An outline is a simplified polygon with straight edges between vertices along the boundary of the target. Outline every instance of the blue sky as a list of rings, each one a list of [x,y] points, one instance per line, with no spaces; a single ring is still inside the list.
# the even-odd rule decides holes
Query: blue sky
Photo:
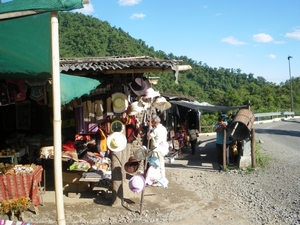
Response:
[[[214,68],[220,67],[238,69],[247,74],[252,73],[256,77],[260,76],[271,82],[278,84],[290,79],[288,55],[293,56],[290,60],[292,77],[300,77],[300,0],[275,1],[267,0],[217,0],[115,0],[90,0],[89,4],[84,5],[84,9],[77,10],[84,14],[94,16],[102,21],[106,21],[113,27],[120,28],[136,39],[142,39],[149,47],[179,56],[185,56]]]

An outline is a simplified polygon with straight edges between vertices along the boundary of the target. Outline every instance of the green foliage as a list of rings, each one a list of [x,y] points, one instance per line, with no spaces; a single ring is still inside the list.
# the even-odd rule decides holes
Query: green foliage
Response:
[[[116,56],[149,56],[164,59],[182,60],[184,64],[192,66],[192,70],[179,73],[179,85],[176,84],[174,74],[169,72],[167,73],[145,74],[148,76],[156,76],[160,77],[159,82],[154,88],[162,93],[176,94],[180,95],[191,96],[200,102],[208,102],[216,105],[233,106],[244,105],[249,101],[252,103],[251,110],[255,113],[277,111],[288,111],[291,105],[290,96],[290,84],[289,80],[279,85],[266,81],[263,77],[254,78],[254,74],[243,74],[241,69],[213,68],[200,61],[200,63],[185,56],[176,56],[171,53],[166,53],[161,50],[155,51],[154,47],[150,47],[141,39],[134,39],[127,33],[120,28],[113,27],[106,21],[101,21],[98,19],[78,13],[60,12],[59,24],[60,42],[60,54],[62,58],[67,57],[93,57]],[[293,78],[293,88],[294,110],[298,115],[300,112],[300,77]],[[203,114],[202,123],[203,126],[209,126],[215,123],[217,116],[216,112],[211,114]]]

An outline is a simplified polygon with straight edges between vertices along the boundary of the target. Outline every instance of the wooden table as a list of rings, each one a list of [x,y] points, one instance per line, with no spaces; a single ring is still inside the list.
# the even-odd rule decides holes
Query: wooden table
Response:
[[[24,197],[26,197],[30,198],[35,209],[35,212],[38,213],[38,209],[37,206],[41,203],[41,199],[39,187],[39,183],[41,182],[42,178],[42,173],[43,169],[42,166],[37,166],[37,167],[32,173],[16,174],[4,174],[0,175],[0,200],[7,200],[16,199]]]

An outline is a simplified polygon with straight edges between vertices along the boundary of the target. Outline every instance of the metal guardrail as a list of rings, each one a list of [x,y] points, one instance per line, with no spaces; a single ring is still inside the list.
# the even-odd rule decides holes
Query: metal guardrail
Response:
[[[260,121],[265,121],[272,120],[276,118],[284,117],[286,118],[291,116],[295,116],[295,112],[269,112],[267,113],[258,113],[254,114],[256,123],[257,122]],[[200,127],[201,131],[200,133],[202,133],[203,129],[204,130],[214,131],[213,130],[214,125],[209,125],[211,126],[202,126]]]
[[[266,118],[270,119],[274,119],[274,117],[280,117],[278,116],[284,117],[293,116],[296,114],[293,112],[271,112],[267,113],[258,113],[254,114],[255,118],[255,121],[260,121],[260,118],[263,118],[264,121]]]

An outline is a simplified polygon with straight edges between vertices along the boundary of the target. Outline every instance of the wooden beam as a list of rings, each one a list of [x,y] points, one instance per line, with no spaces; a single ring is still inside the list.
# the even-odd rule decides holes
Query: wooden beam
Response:
[[[12,12],[1,14],[0,15],[0,20],[5,19],[20,17],[25,16],[36,14],[38,13],[38,12],[31,10],[26,10],[28,11]]]
[[[89,74],[92,75],[98,75],[99,73],[101,74],[108,75],[113,74],[111,75],[118,74],[138,74],[150,72],[152,73],[159,72],[170,72],[173,70],[170,68],[164,68],[166,69],[158,68],[153,68],[149,69],[121,69],[113,70],[95,71],[86,70],[82,71],[62,71],[60,72],[65,73],[73,75],[85,76]]]
[[[101,71],[101,73],[106,74],[119,74],[140,73],[144,73],[151,72],[149,73],[162,72],[169,72],[173,70],[170,68],[143,68],[141,69],[125,69],[109,70]]]

